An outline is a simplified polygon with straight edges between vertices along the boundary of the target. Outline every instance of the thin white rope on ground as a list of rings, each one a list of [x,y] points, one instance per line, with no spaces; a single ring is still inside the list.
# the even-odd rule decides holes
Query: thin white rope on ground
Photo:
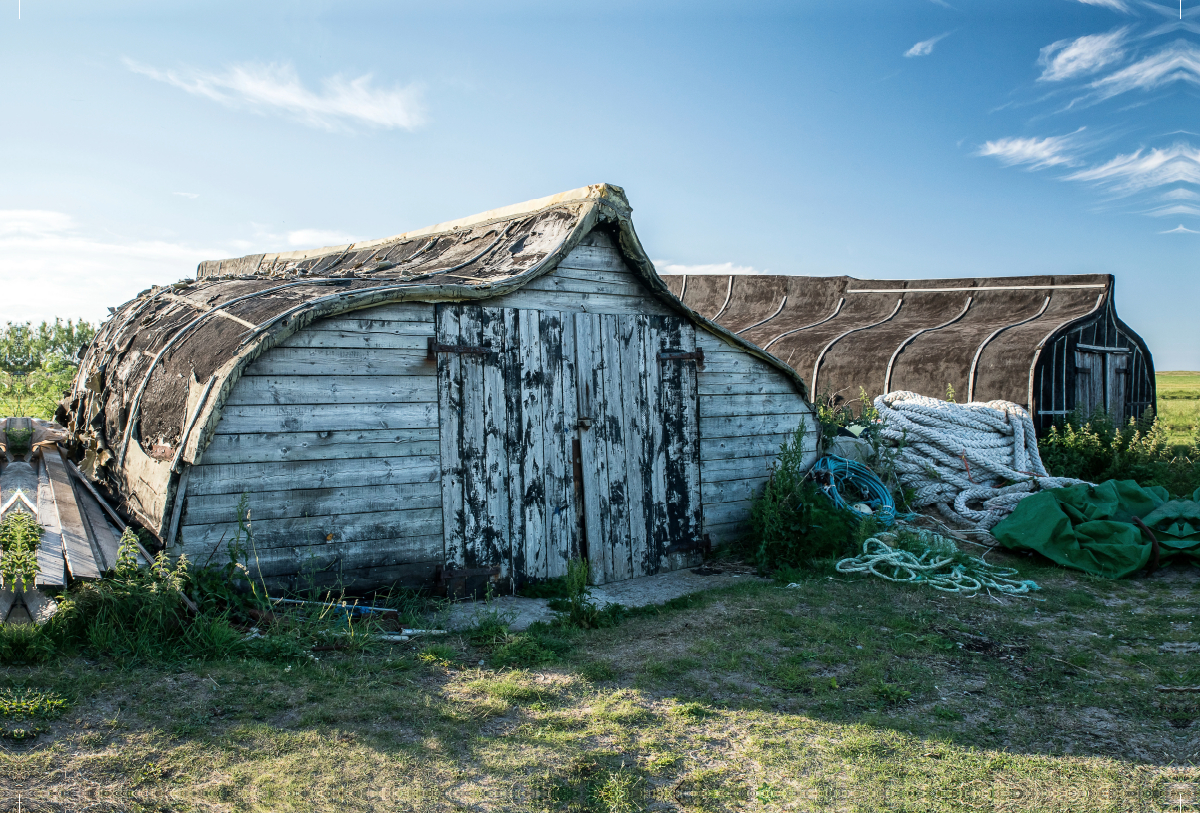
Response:
[[[1050,477],[1039,455],[1034,426],[1028,412],[1016,404],[1002,400],[980,403],[956,404],[905,391],[898,391],[875,398],[874,405],[883,420],[879,436],[885,445],[894,448],[894,470],[901,486],[915,492],[909,502],[912,510],[934,506],[948,520],[988,530],[1009,514],[1021,500],[1038,490],[1058,488],[1083,482],[1075,479]]]

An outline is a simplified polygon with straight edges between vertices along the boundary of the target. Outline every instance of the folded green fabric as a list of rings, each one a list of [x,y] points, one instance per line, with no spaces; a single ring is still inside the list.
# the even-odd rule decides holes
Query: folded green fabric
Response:
[[[1040,492],[1022,500],[1012,514],[993,528],[992,533],[1003,546],[1015,550],[1033,550],[1063,566],[1114,579],[1132,575],[1148,565],[1153,547],[1151,540],[1133,521],[1138,518],[1152,530],[1160,545],[1160,555],[1183,553],[1200,558],[1200,489],[1191,500],[1171,500],[1168,492],[1159,486],[1144,488],[1132,480],[1120,481],[1111,480],[1097,485],[1083,484]]]

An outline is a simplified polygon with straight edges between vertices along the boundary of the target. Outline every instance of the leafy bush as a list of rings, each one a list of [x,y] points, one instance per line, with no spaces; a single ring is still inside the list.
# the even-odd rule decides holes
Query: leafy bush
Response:
[[[53,324],[43,322],[37,326],[27,323],[7,323],[0,331],[0,414],[52,419],[58,402],[73,380],[78,365],[77,356],[91,341],[96,331],[95,326],[83,321],[75,322],[56,319]]]
[[[809,565],[814,561],[853,553],[856,549],[856,530],[849,515],[836,509],[814,483],[806,478],[803,440],[806,433],[802,425],[783,447],[762,494],[756,499],[751,509],[751,540],[744,553],[763,571],[772,571],[783,567]]]
[[[859,437],[877,442],[877,430],[881,423],[880,413],[875,407],[872,400],[864,388],[860,387],[857,415],[851,403],[827,390],[818,397],[815,404],[817,411],[816,416],[822,440],[827,447],[829,440],[838,435],[839,431],[844,429]]]
[[[41,527],[31,514],[11,512],[0,523],[0,548],[3,552],[3,557],[0,561],[0,582],[5,588],[12,589],[18,580],[25,586],[33,587],[38,570],[37,551],[40,543]]]
[[[1194,436],[1190,445],[1171,444],[1164,426],[1150,410],[1140,418],[1131,420],[1126,426],[1117,427],[1102,411],[1086,417],[1078,413],[1052,428],[1039,442],[1039,451],[1048,471],[1053,475],[1099,482],[1111,479],[1134,480],[1143,486],[1163,486],[1174,495],[1188,498],[1200,485],[1200,435]]]

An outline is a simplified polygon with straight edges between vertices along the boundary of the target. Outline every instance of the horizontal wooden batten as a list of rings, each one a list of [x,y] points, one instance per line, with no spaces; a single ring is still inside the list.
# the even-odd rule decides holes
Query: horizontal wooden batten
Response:
[[[768,455],[778,455],[781,447],[793,437],[791,433],[774,433],[747,437],[730,437],[708,438],[701,436],[701,461],[756,458]]]
[[[712,439],[723,437],[754,437],[771,434],[792,433],[800,424],[802,419],[812,420],[812,416],[804,413],[784,413],[785,414],[749,415],[730,417],[701,417],[700,422],[700,430],[701,438]]]
[[[704,506],[704,518],[706,524],[718,525],[728,523],[741,523],[749,520],[751,508],[753,504],[753,500],[744,500],[746,501],[718,503]]]
[[[702,499],[706,513],[709,506],[714,504],[742,502],[755,499],[762,493],[763,487],[768,479],[764,477],[748,479],[729,480],[717,482],[701,483]]]
[[[596,293],[573,293],[554,291],[540,291],[523,288],[517,291],[487,302],[489,307],[545,310],[576,313],[672,315],[672,311],[647,296],[642,298]]]
[[[269,351],[250,365],[246,371],[245,376],[300,376],[336,374],[342,376],[423,376],[436,375],[436,365],[428,359],[427,350],[412,349],[407,351],[399,351],[395,349],[363,348],[278,347]]]
[[[335,488],[410,483],[435,482],[440,473],[439,455],[414,457],[372,458],[259,463],[243,463],[227,465],[199,465],[192,469],[187,490],[189,495],[240,494],[252,485],[254,494],[302,488]]]
[[[359,458],[398,457],[439,454],[438,428],[390,430],[353,430],[339,431],[216,435],[199,462],[205,464],[226,464],[337,459],[344,452]]]
[[[801,415],[804,405],[802,398],[796,393],[790,394],[744,394],[701,397],[699,401],[700,415],[702,419],[708,417],[785,415],[790,414]]]
[[[250,493],[249,500],[252,519],[257,520],[312,516],[375,513],[388,509],[440,508],[440,486],[435,482],[424,483],[321,489],[297,489],[289,491]],[[235,520],[239,494],[199,495],[188,498],[184,524],[195,525]]]
[[[282,347],[295,348],[380,348],[416,350],[423,353],[427,348],[428,335],[400,335],[388,333],[374,333],[332,329],[330,330],[305,330],[298,332],[281,344]]]
[[[523,289],[581,294],[602,294],[643,299],[649,294],[644,285],[634,281],[631,275],[620,281],[604,281],[592,279],[575,279],[554,274],[541,277],[527,284]]]
[[[702,470],[702,482],[717,482],[727,480],[745,479],[757,477],[761,478],[768,476],[772,466],[776,463],[778,458],[777,454],[722,460],[706,460]]]
[[[434,307],[431,303],[421,302],[392,302],[368,307],[348,312],[336,318],[346,318],[365,319],[371,321],[423,322],[431,325],[434,321]]]
[[[266,433],[374,429],[436,428],[438,424],[437,403],[394,403],[360,404],[351,403],[326,405],[244,405],[226,406],[216,432],[236,433],[257,432]]]
[[[253,520],[252,525],[256,547],[305,546],[324,545],[333,542],[368,542],[376,544],[390,540],[418,539],[423,540],[436,535],[438,554],[441,547],[441,511],[435,507],[404,510],[343,515]],[[189,558],[208,557],[213,548],[234,538],[238,527],[235,521],[183,527],[184,546]],[[218,556],[223,556],[224,550],[218,549]]]
[[[239,380],[227,402],[227,406],[282,404],[346,404],[431,402],[436,405],[436,373],[417,376],[406,375],[348,376],[337,375],[305,376],[245,376]]]

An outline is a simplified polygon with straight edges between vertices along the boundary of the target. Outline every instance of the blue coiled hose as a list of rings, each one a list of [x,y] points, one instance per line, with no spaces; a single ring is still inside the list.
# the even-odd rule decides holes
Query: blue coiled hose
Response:
[[[821,489],[836,507],[848,511],[859,521],[873,515],[883,528],[889,528],[899,519],[907,518],[910,514],[898,514],[891,494],[888,489],[873,471],[860,463],[833,455],[826,455],[817,460],[812,469],[821,485]],[[871,507],[873,513],[869,514],[854,509],[851,504],[864,503]],[[862,495],[849,503],[842,495],[846,492]]]

